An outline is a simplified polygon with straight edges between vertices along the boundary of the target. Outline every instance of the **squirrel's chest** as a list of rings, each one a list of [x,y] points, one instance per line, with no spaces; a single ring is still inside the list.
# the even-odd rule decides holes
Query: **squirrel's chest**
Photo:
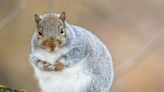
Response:
[[[37,73],[37,78],[38,76],[40,86],[43,92],[84,92],[86,86],[87,88],[87,86],[90,82],[90,78],[89,73],[88,73],[82,69],[81,65],[80,64],[76,66],[69,69],[66,69],[60,72],[50,73],[43,72],[39,71]]]
[[[33,55],[38,58],[42,60],[43,61],[45,61],[52,64],[57,60],[63,55],[69,51],[70,50],[64,48],[56,52],[52,53],[47,52],[43,50],[37,50],[33,51]]]

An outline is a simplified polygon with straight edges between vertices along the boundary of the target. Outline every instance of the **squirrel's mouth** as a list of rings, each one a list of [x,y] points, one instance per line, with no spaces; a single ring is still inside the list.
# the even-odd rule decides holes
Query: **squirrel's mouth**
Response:
[[[48,51],[51,52],[56,51],[59,47],[60,49],[60,43],[61,42],[57,41],[56,42],[51,44],[51,45],[48,46]]]
[[[54,41],[45,41],[44,44],[43,44],[45,49],[49,51],[47,52],[53,52],[57,50],[59,47],[60,49],[61,44],[62,43],[58,40]]]

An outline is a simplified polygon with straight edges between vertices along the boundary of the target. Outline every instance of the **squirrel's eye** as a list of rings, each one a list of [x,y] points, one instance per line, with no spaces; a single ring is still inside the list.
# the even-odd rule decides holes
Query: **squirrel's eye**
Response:
[[[41,27],[38,28],[38,33],[41,37],[43,35],[43,31],[42,33],[43,28]]]
[[[64,34],[64,32],[63,28],[60,28],[60,33],[63,34]]]
[[[41,37],[43,35],[42,32],[39,31],[38,33]]]
[[[65,33],[63,32],[65,31],[61,30],[61,34]]]

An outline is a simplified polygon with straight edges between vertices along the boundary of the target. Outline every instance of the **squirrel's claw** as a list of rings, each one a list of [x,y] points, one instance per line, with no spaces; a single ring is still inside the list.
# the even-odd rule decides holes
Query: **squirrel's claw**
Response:
[[[44,61],[38,60],[37,63],[37,67],[42,70],[45,71],[54,71],[55,69],[54,70],[53,65]]]
[[[61,63],[56,63],[58,64],[53,65],[44,61],[38,60],[37,63],[37,67],[42,70],[45,71],[61,71],[64,67],[65,66]]]
[[[65,66],[61,63],[57,63],[56,65],[55,63],[55,71],[61,71],[64,67]]]

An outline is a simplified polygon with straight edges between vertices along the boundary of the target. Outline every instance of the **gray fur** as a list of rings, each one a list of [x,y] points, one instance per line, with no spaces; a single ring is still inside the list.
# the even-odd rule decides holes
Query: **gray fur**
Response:
[[[58,57],[60,58],[65,57],[66,63],[63,64],[67,67],[67,68],[75,66],[78,63],[84,58],[87,58],[85,62],[83,62],[84,69],[89,72],[90,78],[91,76],[91,81],[89,85],[81,90],[80,92],[109,92],[112,82],[114,73],[113,68],[112,62],[112,58],[106,46],[94,35],[90,32],[80,27],[66,23],[67,39],[66,44],[65,42],[64,46],[60,49],[67,48],[70,50],[66,53],[63,53],[63,56]],[[34,52],[39,49],[42,49],[38,44],[36,40],[36,33],[34,33],[31,44],[32,44],[31,49],[32,47],[31,54],[31,61],[33,65],[35,65],[37,60],[33,55]],[[56,15],[51,14],[51,15],[56,16]],[[53,34],[51,33],[46,33],[49,34]],[[52,32],[51,30],[50,32]]]

